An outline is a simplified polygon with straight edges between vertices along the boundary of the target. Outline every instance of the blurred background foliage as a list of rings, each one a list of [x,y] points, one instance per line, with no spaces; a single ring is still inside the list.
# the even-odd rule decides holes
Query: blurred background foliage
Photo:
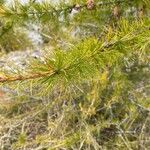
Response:
[[[150,4],[149,0],[135,0],[131,1],[127,0],[91,0],[45,1],[40,2],[33,0],[22,3],[18,0],[8,3],[8,1],[0,1],[0,52],[2,53],[0,59],[1,66],[0,75],[1,88],[0,93],[0,149],[5,150],[93,150],[105,149],[120,150],[145,150],[150,149],[150,78],[150,37],[150,15],[149,11]],[[18,55],[21,60],[18,63]],[[11,59],[16,63],[10,63]]]

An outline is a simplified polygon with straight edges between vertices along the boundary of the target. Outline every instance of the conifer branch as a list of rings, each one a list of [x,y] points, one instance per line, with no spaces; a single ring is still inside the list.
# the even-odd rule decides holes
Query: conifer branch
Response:
[[[88,66],[88,61],[90,66],[91,65],[98,65],[97,62],[98,64],[97,60],[95,63],[95,58],[100,57],[99,59],[102,57],[109,57],[113,56],[113,53],[124,55],[126,54],[126,49],[124,52],[123,48],[122,46],[121,52],[117,47],[118,43],[124,45],[124,44],[128,45],[127,42],[130,42],[129,44],[130,49],[127,53],[132,53],[132,49],[133,51],[136,44],[137,45],[135,41],[138,41],[139,46],[140,46],[140,42],[143,44],[143,42],[147,42],[148,43],[150,41],[145,41],[144,38],[148,39],[146,38],[148,37],[143,37],[143,30],[144,32],[150,27],[144,27],[139,30],[139,27],[135,30],[131,28],[129,31],[117,39],[115,39],[117,34],[119,34],[119,32],[114,34],[112,38],[109,42],[104,41],[106,42],[98,41],[98,39],[97,39],[85,49],[84,50],[84,45],[89,44],[88,41],[83,42],[83,44],[81,41],[81,45],[77,46],[77,48],[70,50],[66,52],[65,51],[60,52],[60,55],[58,52],[58,57],[56,53],[56,58],[52,58],[53,59],[46,58],[48,60],[44,60],[48,63],[46,64],[41,64],[45,66],[43,67],[48,67],[46,71],[42,71],[38,70],[42,66],[34,65],[38,68],[33,68],[33,70],[37,70],[36,73],[33,72],[32,74],[15,76],[9,77],[9,75],[0,78],[0,83],[4,83],[17,81],[21,81],[39,79],[50,78],[63,73],[64,76],[67,76],[71,70],[75,70],[74,74],[79,74],[83,72],[83,69],[85,72],[90,68],[87,68],[87,70],[83,68],[81,70],[80,65],[82,66],[82,63],[86,63]],[[58,62],[65,63],[65,61],[68,61],[67,65],[57,66],[52,63],[54,63]],[[134,46],[134,44],[130,45],[134,40],[135,44]],[[141,38],[144,40],[142,41],[139,41],[140,37]],[[91,45],[95,42],[97,42],[93,45]],[[78,54],[79,50],[81,52]],[[62,60],[65,58],[67,60]],[[72,61],[71,57],[72,58],[74,59]],[[137,47],[137,48],[141,49],[139,48],[141,47]],[[106,64],[103,65],[107,65],[107,62]]]
[[[72,12],[73,8],[74,9],[82,10],[80,9],[85,8],[88,10],[89,10],[87,6],[89,4],[80,4],[66,5],[62,7],[56,9],[56,8],[49,3],[47,3],[47,7],[44,8],[44,3],[38,4],[37,2],[36,5],[33,3],[28,4],[24,6],[24,5],[17,3],[18,5],[12,8],[6,8],[6,7],[2,5],[0,8],[0,16],[1,18],[5,18],[9,17],[10,20],[12,15],[13,17],[12,18],[13,20],[16,15],[17,19],[23,19],[27,18],[34,19],[42,17],[44,15],[53,15],[55,17],[54,15],[60,15],[62,13],[68,12],[68,14]],[[129,2],[125,0],[118,0],[116,1],[104,2],[100,2],[96,3],[94,8],[92,9],[104,6],[106,6],[118,3],[120,4]]]

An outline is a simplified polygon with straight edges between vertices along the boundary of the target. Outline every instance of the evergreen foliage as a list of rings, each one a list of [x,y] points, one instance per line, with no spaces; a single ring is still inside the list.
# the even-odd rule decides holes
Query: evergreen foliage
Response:
[[[3,57],[6,58],[8,55],[17,54],[16,50],[20,51],[19,55],[28,53],[25,49],[30,49],[30,54],[34,53],[34,45],[27,34],[32,30],[32,25],[36,25],[39,29],[35,31],[42,39],[43,43],[38,45],[39,51],[43,53],[35,57],[29,56],[23,58],[23,64],[7,63],[0,68],[0,149],[5,150],[59,150],[63,149],[68,150],[100,150],[98,149],[130,150],[149,149],[150,147],[150,78],[150,50],[150,14],[149,12],[150,4],[149,0],[135,0],[131,1],[125,0],[73,0],[53,2],[55,1],[48,1],[38,2],[35,0],[22,3],[16,0],[9,4],[4,1],[0,1],[0,53],[1,51],[0,64]],[[18,60],[14,59],[14,62]]]

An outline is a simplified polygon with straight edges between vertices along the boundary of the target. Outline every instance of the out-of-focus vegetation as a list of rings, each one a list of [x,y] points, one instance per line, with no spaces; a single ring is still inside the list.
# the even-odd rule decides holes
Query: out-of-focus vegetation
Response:
[[[1,27],[1,31],[2,33],[1,32],[0,38],[0,51],[4,53],[8,53],[8,52],[20,50],[31,49],[33,46],[33,44],[29,38],[27,33],[24,32],[26,31],[22,31],[25,29],[3,29],[3,27]],[[9,30],[11,31],[6,31],[7,30]],[[3,30],[6,30],[5,31],[2,31]],[[5,33],[6,32],[8,33]]]
[[[125,0],[101,0],[70,0],[66,2],[62,1],[58,1],[58,3],[29,1],[23,4],[18,1],[14,1],[11,5],[6,5],[5,1],[0,1],[0,20],[2,23],[0,27],[0,50],[6,54],[0,57],[0,141],[0,149],[5,150],[108,150],[146,150],[150,149],[150,47],[150,15],[149,11],[150,3],[148,0],[135,0],[131,1]],[[35,52],[34,44],[31,39],[30,31],[34,31],[42,40]],[[10,65],[8,59],[12,59]],[[20,57],[18,62],[18,54]],[[13,65],[12,60],[15,60]]]

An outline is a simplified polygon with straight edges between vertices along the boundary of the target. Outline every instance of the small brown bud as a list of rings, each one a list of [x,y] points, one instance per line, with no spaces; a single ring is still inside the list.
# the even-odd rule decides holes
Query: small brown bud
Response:
[[[74,10],[79,11],[81,8],[82,7],[78,4],[76,4],[74,8]]]
[[[120,12],[119,6],[116,5],[113,9],[113,12],[112,13],[115,18],[119,18]]]
[[[95,4],[94,5],[94,0],[87,0],[87,9],[92,10],[94,8]]]
[[[144,16],[144,12],[143,8],[140,8],[138,12],[138,17],[141,18]]]

